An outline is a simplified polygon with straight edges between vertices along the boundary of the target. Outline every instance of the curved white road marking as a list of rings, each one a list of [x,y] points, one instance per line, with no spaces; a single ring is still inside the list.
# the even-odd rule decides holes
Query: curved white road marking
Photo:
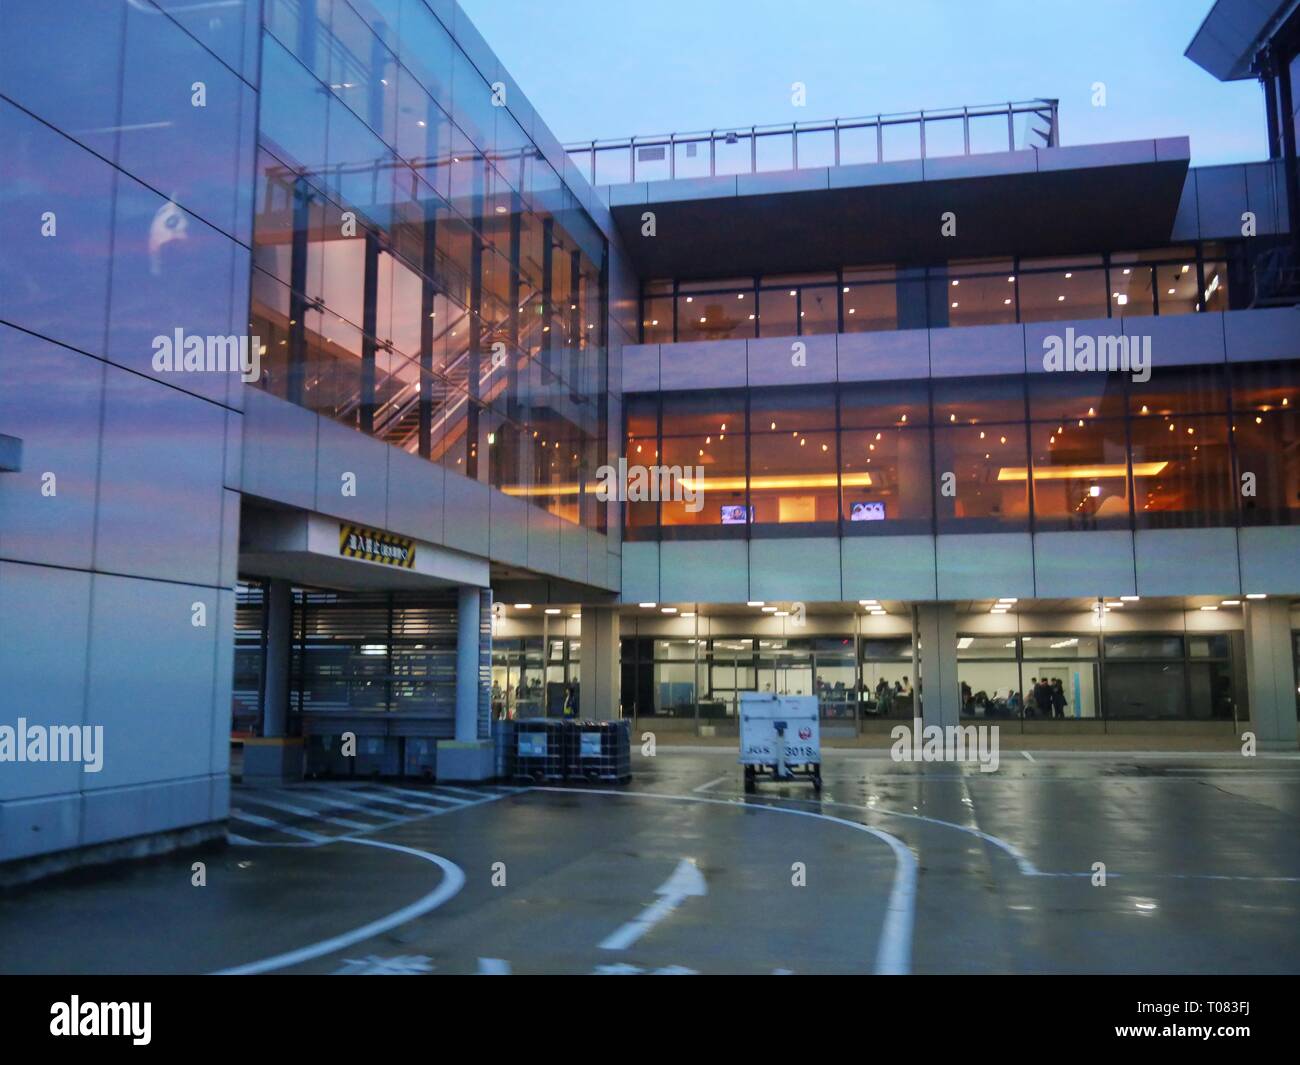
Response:
[[[694,795],[679,795],[626,791],[599,791],[590,789],[540,786],[528,790],[547,792],[570,793],[598,796],[627,797],[719,805],[742,810],[760,810],[827,821],[869,834],[886,843],[895,855],[895,872],[878,945],[874,970],[877,975],[906,975],[910,973],[917,879],[917,861],[910,849],[895,837],[884,831],[861,823],[816,812],[742,801]]]
[[[1028,877],[1042,875],[1032,861],[1013,843],[979,829],[926,815],[897,811],[882,807],[842,802],[828,799],[809,799],[789,798],[781,801],[814,804],[820,806],[833,806],[886,816],[917,820],[952,829],[978,837],[1001,850],[1015,860],[1020,872]]]
[[[220,970],[213,975],[250,975],[292,966],[342,949],[380,934],[433,910],[455,896],[464,887],[465,877],[461,868],[449,860],[438,855],[401,845],[368,838],[340,837],[333,841],[381,848],[415,856],[439,866],[444,874],[437,888],[410,905],[358,928],[326,940],[255,962]]]

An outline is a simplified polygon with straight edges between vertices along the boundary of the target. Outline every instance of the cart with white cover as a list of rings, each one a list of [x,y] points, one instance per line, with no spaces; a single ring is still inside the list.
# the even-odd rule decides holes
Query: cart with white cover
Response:
[[[754,792],[758,777],[769,776],[776,781],[809,780],[817,793],[821,791],[819,714],[818,699],[814,696],[782,696],[771,693],[741,692],[740,697],[740,762],[744,767],[744,789],[746,793]]]

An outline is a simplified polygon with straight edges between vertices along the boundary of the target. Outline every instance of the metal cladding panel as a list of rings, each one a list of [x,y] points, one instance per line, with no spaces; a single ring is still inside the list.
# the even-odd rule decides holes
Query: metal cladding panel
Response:
[[[753,339],[747,341],[748,383],[751,387],[769,385],[826,383],[835,381],[837,376],[837,339],[833,334],[792,338]]]
[[[942,534],[937,537],[936,555],[938,579],[938,598],[945,601],[1013,596],[1029,598],[1035,596],[1032,538],[1027,533]]]
[[[107,163],[8,103],[0,99],[0,137],[6,149],[0,155],[0,188],[5,189],[5,209],[0,216],[0,318],[91,354],[104,355],[106,342],[106,312],[111,268],[114,171]],[[0,66],[0,84],[8,85],[6,74],[14,62],[7,46]],[[53,219],[54,237],[43,235],[44,219]],[[72,119],[75,126],[87,121],[84,117]],[[47,35],[51,28],[44,24],[39,32]],[[48,71],[43,71],[41,81],[49,82]],[[28,94],[17,92],[20,101]]]
[[[787,600],[808,602],[839,601],[842,597],[840,554],[838,538],[811,537],[794,539],[757,539],[750,542],[750,595],[757,599]]]
[[[749,544],[741,539],[720,541],[668,541],[661,544],[660,591],[664,602],[741,603],[750,599]]]
[[[260,389],[248,388],[243,419],[242,480],[244,493],[310,510],[315,508],[317,456],[317,438],[320,419],[315,413],[270,395]]]
[[[1137,594],[1145,596],[1203,594],[1237,594],[1242,592],[1237,549],[1237,530],[1232,528],[1207,528],[1203,529],[1164,529],[1138,530],[1134,533],[1137,586]]]
[[[0,555],[12,559],[85,568],[90,567],[96,502],[104,364],[83,355],[0,324],[0,417],[0,430],[22,439],[23,459],[21,471],[0,474]],[[49,473],[55,473],[53,496],[41,490]]]
[[[909,536],[864,536],[846,537],[841,540],[842,590],[843,598],[850,601],[862,598],[914,600],[927,600],[936,598],[935,546],[934,537],[929,535]]]
[[[104,726],[104,764],[101,772],[84,776],[84,791],[151,783],[158,780],[205,776],[209,772],[217,640],[229,640],[228,630],[220,629],[219,595],[215,589],[97,574],[93,586],[86,696],[86,723]],[[139,667],[140,647],[150,648],[149,668]],[[218,709],[224,719],[229,714],[228,702]]]
[[[223,408],[115,367],[107,368],[95,548],[95,566],[98,570],[214,586],[220,582],[221,541],[226,413]]]
[[[1242,593],[1260,593],[1300,595],[1300,526],[1245,527],[1238,531]]]
[[[934,329],[930,336],[930,374],[935,377],[981,375],[1021,374],[1025,371],[1025,326],[1017,324],[961,327],[956,329]]]
[[[1041,532],[1034,535],[1034,569],[1036,593],[1039,598],[1112,597],[1136,594],[1133,534],[1128,530],[1113,531]]]
[[[660,586],[660,543],[633,541],[622,544],[621,561],[621,580],[620,597],[622,602],[658,601]]]
[[[33,725],[82,725],[85,721],[85,670],[90,609],[91,576],[86,572],[0,561],[0,675],[0,723],[14,727],[21,716]],[[6,762],[0,772],[0,801],[80,790],[85,775],[81,766],[71,763]],[[0,830],[0,849],[5,835]]]
[[[322,418],[319,427],[315,510],[375,527],[382,527],[387,515],[388,445],[382,441],[362,434],[344,425]]]

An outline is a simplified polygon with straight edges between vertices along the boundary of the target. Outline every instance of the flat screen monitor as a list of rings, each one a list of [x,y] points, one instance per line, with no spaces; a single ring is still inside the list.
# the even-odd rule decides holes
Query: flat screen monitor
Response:
[[[882,521],[886,519],[885,503],[881,501],[859,501],[851,504],[850,520],[854,522],[865,521]]]
[[[753,523],[753,508],[742,505],[722,505],[721,510],[721,523],[725,525]]]

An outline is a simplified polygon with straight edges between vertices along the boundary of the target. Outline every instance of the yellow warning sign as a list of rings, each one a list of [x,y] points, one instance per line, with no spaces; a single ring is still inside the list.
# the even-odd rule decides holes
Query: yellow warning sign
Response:
[[[383,532],[351,524],[340,524],[340,552],[342,556],[410,569],[413,565],[415,556],[414,541]]]

